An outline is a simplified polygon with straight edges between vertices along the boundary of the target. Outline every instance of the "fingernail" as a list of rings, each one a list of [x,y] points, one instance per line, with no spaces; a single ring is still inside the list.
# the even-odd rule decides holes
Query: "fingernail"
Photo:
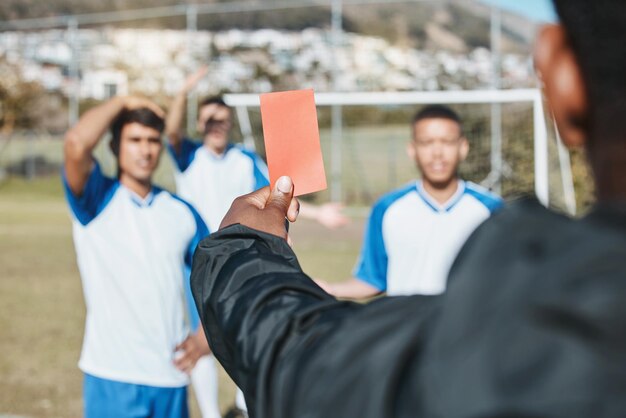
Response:
[[[277,184],[277,189],[282,193],[287,193],[291,192],[292,186],[292,182],[289,176],[283,176],[278,179],[276,186]]]

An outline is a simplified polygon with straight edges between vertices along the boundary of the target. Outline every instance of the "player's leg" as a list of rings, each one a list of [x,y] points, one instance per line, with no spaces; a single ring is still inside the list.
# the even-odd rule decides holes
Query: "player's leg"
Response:
[[[191,374],[191,378],[196,398],[203,418],[221,418],[218,402],[218,382],[216,362],[212,355],[208,355],[200,358],[197,362]]]
[[[84,418],[108,418],[112,417],[127,418],[138,418],[149,417],[151,413],[150,400],[146,395],[143,386],[99,378],[85,373],[83,386],[84,408]]]

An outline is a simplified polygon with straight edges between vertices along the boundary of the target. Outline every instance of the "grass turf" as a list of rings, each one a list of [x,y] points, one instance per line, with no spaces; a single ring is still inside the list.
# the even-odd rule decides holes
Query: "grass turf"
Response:
[[[29,181],[10,178],[0,185],[0,307],[0,400],[0,415],[8,414],[32,417],[73,417],[82,415],[82,375],[77,366],[82,341],[85,311],[80,280],[75,261],[69,213],[63,198],[60,178],[54,177]],[[300,221],[291,227],[295,250],[305,271],[314,277],[338,280],[348,277],[356,259],[361,239],[363,216],[355,218],[351,225],[336,231],[329,231],[311,221]],[[233,403],[234,386],[220,370],[220,405],[223,410]],[[192,399],[192,417],[200,417],[197,407]]]

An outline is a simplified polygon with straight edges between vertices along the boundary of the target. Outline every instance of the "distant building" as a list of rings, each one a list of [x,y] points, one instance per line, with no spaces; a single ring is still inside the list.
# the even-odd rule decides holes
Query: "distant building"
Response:
[[[105,100],[117,95],[127,95],[129,90],[128,87],[128,78],[125,72],[114,70],[98,70],[94,71],[88,71],[84,72],[80,85],[80,98],[92,98],[98,100]]]

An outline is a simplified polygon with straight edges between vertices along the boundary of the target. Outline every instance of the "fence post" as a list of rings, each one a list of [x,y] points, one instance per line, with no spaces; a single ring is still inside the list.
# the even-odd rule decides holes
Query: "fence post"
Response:
[[[80,86],[79,63],[78,29],[78,23],[75,17],[71,17],[68,21],[68,26],[67,28],[70,42],[71,54],[71,60],[69,64],[69,77],[71,81],[69,96],[68,123],[68,127],[73,126],[78,121],[79,115],[79,102]]]
[[[197,31],[197,18],[198,14],[196,5],[186,5],[186,20],[187,42],[187,54],[192,55],[194,51],[193,43],[195,35]],[[187,97],[187,133],[190,135],[196,128],[196,122],[198,110],[198,93],[195,88]]]
[[[502,126],[501,103],[491,103],[491,155],[490,157],[492,180],[493,178],[492,189],[495,193],[501,194],[503,160],[502,151]],[[491,11],[491,32],[490,30],[491,42],[492,74],[492,89],[499,90],[501,86],[501,9],[497,6],[492,6]]]
[[[341,105],[333,104],[331,112],[331,180],[330,199],[334,202],[342,201],[342,109]],[[334,57],[332,73],[333,77],[333,90],[338,93],[339,87],[339,71],[338,58],[342,32],[342,0],[332,0],[331,15],[332,40]]]

